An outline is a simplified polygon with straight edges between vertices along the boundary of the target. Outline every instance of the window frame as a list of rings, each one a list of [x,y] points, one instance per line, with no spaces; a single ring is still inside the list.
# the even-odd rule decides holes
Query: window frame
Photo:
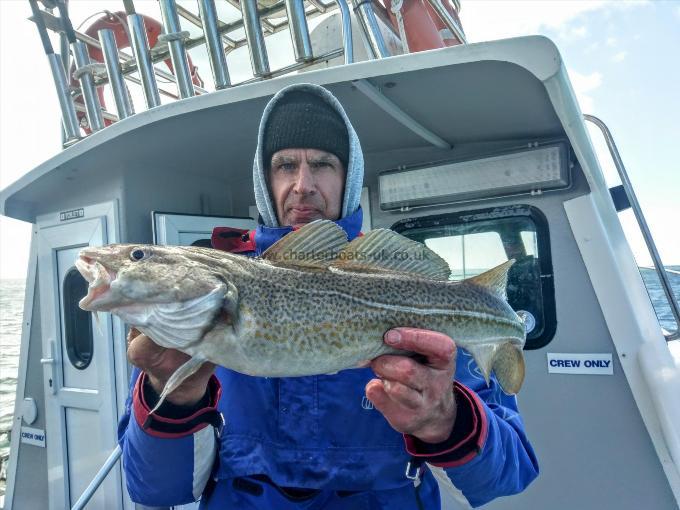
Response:
[[[84,283],[87,290],[87,282],[75,267],[71,267],[66,273],[62,282],[63,304],[64,338],[68,361],[77,370],[86,370],[90,365],[94,356],[94,337],[92,329],[92,314],[79,308],[78,303],[84,294],[80,295],[75,288],[70,283],[75,279],[77,283]],[[80,344],[76,335],[84,331],[87,332],[89,339],[89,357],[82,356],[81,344]],[[78,317],[82,317],[86,320],[86,324],[78,325]]]

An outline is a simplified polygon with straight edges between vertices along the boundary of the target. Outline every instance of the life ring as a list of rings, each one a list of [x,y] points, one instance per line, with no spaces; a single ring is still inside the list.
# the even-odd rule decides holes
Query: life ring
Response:
[[[416,52],[456,45],[463,43],[453,34],[449,34],[445,24],[427,1],[423,0],[403,0],[402,15],[409,51]],[[392,0],[384,0],[385,10],[389,17],[395,32],[400,36],[398,23],[396,17],[391,11]],[[443,0],[442,4],[452,17],[460,24],[458,14],[448,0]]]
[[[84,33],[89,36],[98,40],[98,32],[102,29],[109,29],[113,31],[116,45],[119,50],[129,48],[131,44],[128,34],[125,12],[107,12],[91,24]],[[163,29],[160,22],[146,15],[142,15],[150,48],[155,46]],[[193,84],[203,87],[203,82],[198,73],[198,68],[194,66],[190,56],[187,52],[187,58]],[[91,63],[103,63],[103,53],[101,49],[88,45],[88,52]],[[92,132],[87,124],[85,112],[77,111],[77,116],[81,126],[88,135]],[[104,109],[105,104],[103,87],[98,87],[97,91],[100,104]],[[170,57],[164,61],[170,72],[174,74],[173,66]],[[78,81],[72,78],[71,85],[78,87]],[[112,120],[104,119],[105,126],[112,124]],[[75,65],[71,65],[71,77],[75,69]],[[76,99],[76,103],[83,104],[81,99]]]

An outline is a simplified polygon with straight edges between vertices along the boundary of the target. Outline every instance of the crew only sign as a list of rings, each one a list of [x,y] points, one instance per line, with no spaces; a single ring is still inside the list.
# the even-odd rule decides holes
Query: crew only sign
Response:
[[[571,374],[613,375],[612,354],[585,354],[563,353],[547,353],[548,373]]]

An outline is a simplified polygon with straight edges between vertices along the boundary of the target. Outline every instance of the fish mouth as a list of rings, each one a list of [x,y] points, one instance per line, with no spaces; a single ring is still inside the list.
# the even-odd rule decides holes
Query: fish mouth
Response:
[[[88,293],[79,303],[81,309],[88,311],[104,310],[103,305],[104,305],[112,283],[116,278],[116,273],[108,269],[101,263],[91,258],[81,254],[74,264],[83,277],[89,282]]]

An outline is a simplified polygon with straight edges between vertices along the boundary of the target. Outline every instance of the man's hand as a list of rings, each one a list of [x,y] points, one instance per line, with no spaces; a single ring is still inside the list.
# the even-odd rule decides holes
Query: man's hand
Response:
[[[384,355],[372,361],[371,367],[379,378],[369,381],[366,387],[366,396],[385,417],[393,428],[399,432],[412,435],[427,443],[437,443],[445,441],[451,433],[456,417],[456,406],[453,389],[453,379],[456,363],[456,346],[452,339],[442,333],[412,328],[395,328],[385,334],[384,341],[390,346],[423,355],[427,360],[422,364],[409,357],[394,355]]]
[[[146,373],[152,388],[160,395],[167,381],[174,372],[191,357],[175,349],[163,348],[154,343],[151,339],[132,327],[127,337],[128,345],[127,355],[129,361]],[[167,397],[168,401],[178,405],[192,405],[200,401],[206,391],[208,382],[214,370],[215,364],[205,362],[197,372],[188,378],[174,391]]]

